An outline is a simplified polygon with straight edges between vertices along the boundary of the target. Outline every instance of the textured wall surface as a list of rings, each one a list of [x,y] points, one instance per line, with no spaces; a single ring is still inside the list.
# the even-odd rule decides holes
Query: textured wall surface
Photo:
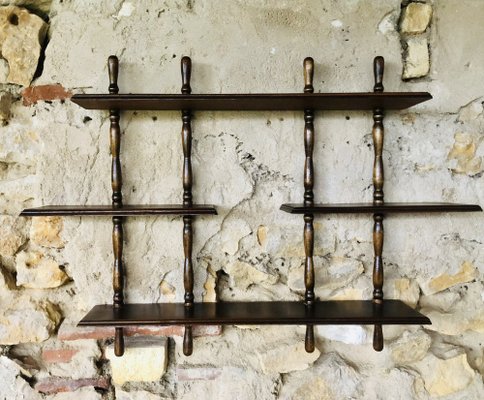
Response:
[[[120,92],[178,93],[181,87],[180,60],[184,54],[193,58],[192,93],[300,92],[303,88],[302,60],[311,55],[316,63],[314,90],[323,92],[370,91],[373,85],[372,60],[377,54],[386,57],[385,89],[389,91],[430,91],[435,99],[406,111],[386,113],[384,158],[386,201],[446,201],[484,204],[484,85],[484,1],[472,0],[441,0],[414,2],[395,0],[240,0],[228,1],[192,0],[139,1],[57,0],[1,0],[0,5],[0,346],[0,399],[43,399],[339,399],[484,399],[484,337],[484,217],[479,213],[390,216],[385,222],[385,297],[402,299],[431,318],[432,326],[384,326],[385,348],[380,354],[372,351],[370,326],[322,326],[316,328],[316,352],[304,352],[304,326],[197,327],[193,356],[183,356],[181,327],[132,328],[125,358],[113,360],[111,329],[78,329],[74,325],[95,304],[112,302],[112,226],[110,218],[20,218],[18,213],[25,207],[49,204],[109,204],[111,194],[108,113],[82,109],[68,100],[72,93],[106,93],[108,85],[106,59],[112,53],[120,58]],[[304,296],[302,218],[278,211],[281,204],[303,200],[303,119],[300,112],[197,112],[193,122],[194,200],[216,205],[220,215],[195,219],[195,300],[298,300]],[[123,112],[121,122],[125,203],[175,203],[181,201],[181,121],[179,112]],[[370,202],[372,165],[371,112],[316,112],[315,197],[318,202]],[[129,219],[125,225],[126,298],[128,302],[183,301],[181,219],[141,217]],[[372,220],[368,215],[317,217],[316,222],[316,295],[321,299],[370,299],[372,291]]]

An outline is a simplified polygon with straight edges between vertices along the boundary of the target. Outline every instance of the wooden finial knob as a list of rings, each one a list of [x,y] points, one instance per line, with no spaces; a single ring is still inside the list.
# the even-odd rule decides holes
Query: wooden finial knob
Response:
[[[191,92],[190,82],[191,74],[191,61],[190,57],[186,56],[184,56],[181,60],[181,64],[182,84],[182,94],[190,94]]]
[[[313,82],[314,66],[314,62],[313,58],[309,57],[308,57],[306,58],[305,58],[303,63],[304,71],[304,80],[305,84],[304,91],[306,93],[314,93]]]
[[[376,56],[374,59],[373,66],[375,83],[374,88],[374,92],[383,92],[384,89],[382,81],[383,81],[384,65],[384,58],[381,56]]]
[[[109,86],[109,93],[112,94],[116,94],[119,92],[118,83],[117,85],[118,80],[118,76],[119,64],[118,59],[116,56],[112,55],[108,57],[108,69],[110,85]]]

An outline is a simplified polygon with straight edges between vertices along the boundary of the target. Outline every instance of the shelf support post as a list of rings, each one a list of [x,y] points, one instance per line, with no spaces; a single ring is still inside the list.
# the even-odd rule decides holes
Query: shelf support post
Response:
[[[119,110],[110,110],[110,148],[112,160],[111,176],[112,186],[112,203],[113,207],[122,207],[122,175],[120,157],[120,144],[121,140],[120,123],[120,115]],[[123,248],[123,218],[116,216],[112,218],[113,224],[113,231],[112,235],[114,260],[113,269],[113,287],[114,291],[113,300],[113,308],[120,309],[124,303],[124,270],[122,258]],[[112,55],[108,58],[109,90],[109,94],[118,94],[119,90],[117,82],[118,78],[119,62],[116,56]],[[116,356],[122,356],[124,353],[124,345],[123,328],[119,327],[115,327],[115,336],[114,349]]]
[[[383,124],[384,112],[383,108],[375,108],[373,111],[373,125],[372,132],[374,148],[373,185],[373,201],[375,205],[384,205],[384,200],[383,186],[384,184],[384,169],[382,156],[384,137],[384,128]],[[373,281],[374,290],[373,293],[373,302],[375,307],[383,307],[383,279],[384,281],[382,250],[383,250],[384,234],[383,224],[384,214],[373,214],[374,224],[373,232],[374,254]],[[375,81],[374,92],[383,92],[384,57],[378,56],[374,58],[373,69]],[[384,341],[381,323],[374,326],[373,347],[376,351],[382,351]]]
[[[191,110],[182,110],[182,129],[183,165],[183,205],[188,206],[192,206],[192,186],[193,178],[192,174],[191,155],[192,134],[191,121]],[[193,291],[194,281],[192,259],[193,231],[192,222],[194,217],[190,216],[183,216],[183,237],[184,259],[184,287],[185,291],[184,298],[185,306],[188,313],[192,311],[194,299]],[[190,82],[191,74],[191,60],[187,55],[181,58],[181,64],[182,86],[181,90],[182,94],[191,94]],[[185,328],[183,344],[183,353],[187,356],[191,355],[193,351],[193,346],[192,325],[186,325]]]
[[[314,203],[314,195],[313,191],[314,181],[313,156],[314,140],[314,112],[311,108],[304,110],[304,122],[305,120],[304,133],[305,163],[304,168],[304,206],[312,206]],[[305,296],[304,300],[306,307],[311,308],[315,302],[314,285],[315,281],[313,257],[314,243],[314,229],[313,222],[314,218],[313,214],[308,213],[304,215],[304,229],[303,233],[305,253],[305,266],[304,270]],[[306,57],[303,62],[304,76],[304,93],[314,93],[313,85],[314,63],[312,57]],[[305,350],[308,352],[313,352],[315,348],[314,329],[314,325],[306,325]]]

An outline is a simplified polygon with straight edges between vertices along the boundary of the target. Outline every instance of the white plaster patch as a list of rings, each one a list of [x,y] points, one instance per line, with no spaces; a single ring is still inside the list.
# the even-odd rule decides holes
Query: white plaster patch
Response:
[[[331,25],[336,28],[339,28],[343,26],[343,22],[340,20],[336,19],[331,21]]]

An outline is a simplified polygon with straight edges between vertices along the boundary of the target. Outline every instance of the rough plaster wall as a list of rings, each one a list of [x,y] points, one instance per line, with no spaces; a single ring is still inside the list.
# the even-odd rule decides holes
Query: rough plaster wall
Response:
[[[402,37],[398,31],[401,2],[369,0],[269,1],[245,0],[222,2],[197,0],[137,1],[53,1],[45,7],[49,20],[49,37],[42,74],[31,85],[59,84],[73,92],[107,92],[106,58],[112,53],[120,57],[120,92],[178,93],[181,85],[179,66],[181,56],[189,55],[193,60],[192,85],[193,93],[301,92],[303,58],[310,55],[316,60],[315,91],[368,91],[373,87],[372,60],[375,55],[385,56],[385,89],[391,91],[430,91],[435,99],[410,110],[387,113],[384,156],[386,201],[446,201],[484,204],[484,189],[481,164],[484,121],[481,80],[484,75],[483,1],[434,1],[431,27],[427,29],[432,64],[426,78],[402,81]],[[303,349],[304,327],[225,327],[221,336],[195,338],[193,356],[184,357],[179,336],[169,339],[167,372],[159,381],[108,386],[97,392],[88,385],[71,396],[90,398],[149,399],[153,398],[316,399],[484,399],[482,378],[484,327],[482,274],[484,266],[482,214],[459,214],[391,216],[385,222],[385,294],[415,304],[434,320],[433,327],[384,327],[385,350],[378,354],[371,349],[371,327],[326,327],[318,329],[317,355],[309,360]],[[61,314],[65,324],[76,322],[95,304],[111,302],[111,223],[109,218],[64,218],[60,235],[63,245],[49,246],[32,240],[31,221],[17,218],[19,211],[28,205],[109,203],[110,197],[109,121],[105,112],[85,110],[68,101],[41,102],[24,107],[18,95],[23,87],[5,84],[4,89],[15,94],[10,119],[0,135],[2,164],[1,201],[6,235],[19,245],[2,253],[3,297],[8,305],[2,323],[13,324],[23,320],[15,311],[34,310],[53,323],[39,322],[34,336],[3,347],[2,372],[12,383],[0,392],[6,398],[42,398],[31,386],[52,376],[72,379],[110,376],[110,365],[100,357],[107,341],[75,341],[81,352],[71,363],[48,364],[42,350],[67,346],[54,334]],[[195,219],[195,298],[214,299],[213,284],[222,300],[302,299],[302,218],[278,211],[280,204],[302,200],[303,118],[297,112],[198,112],[193,121],[194,200],[216,205],[220,215]],[[166,203],[181,201],[181,124],[178,112],[126,112],[122,114],[123,195],[126,203]],[[315,131],[316,200],[323,202],[371,201],[372,144],[369,112],[316,112]],[[126,300],[130,302],[183,301],[181,223],[178,218],[130,218],[125,225]],[[331,216],[316,218],[315,273],[324,277],[315,289],[321,299],[371,298],[372,222],[368,216]],[[15,286],[20,252],[39,252],[63,267],[70,280],[56,289],[31,289]],[[11,364],[11,359],[23,361],[22,370]]]

